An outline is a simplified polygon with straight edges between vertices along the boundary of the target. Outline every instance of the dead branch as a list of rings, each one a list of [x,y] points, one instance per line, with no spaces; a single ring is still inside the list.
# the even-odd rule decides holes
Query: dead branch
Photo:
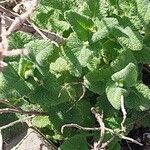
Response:
[[[19,15],[18,14],[11,11],[7,9],[1,5],[0,6],[0,12],[3,12],[5,16],[6,15],[9,17],[18,17]]]
[[[80,130],[91,131],[100,131],[100,128],[92,127],[94,128],[84,127],[83,127],[77,124],[66,124],[61,127],[61,132],[63,135],[64,129],[64,128],[68,127],[71,128],[69,127],[73,128],[76,128]]]
[[[65,43],[65,39],[62,37],[56,34],[57,33],[50,32],[46,30],[38,29],[38,33],[37,31],[35,27],[35,25],[33,28],[33,24],[32,24],[26,20],[22,25],[22,22],[24,21],[21,21],[19,28],[16,28],[15,31],[12,30],[11,32],[13,32],[18,31],[18,30],[29,33],[33,35],[38,37],[42,37],[43,38],[42,36],[44,35],[45,37],[51,41],[53,41],[59,44],[61,44]],[[20,16],[18,14],[11,11],[7,9],[2,6],[0,6],[0,12],[4,12],[4,17],[6,24],[7,27],[9,28],[14,21],[15,18]]]
[[[124,124],[126,119],[127,113],[125,107],[124,101],[124,97],[125,96],[121,95],[121,110],[123,115],[123,119],[121,123],[121,129],[124,133],[126,129],[125,130]]]
[[[28,7],[27,7],[25,12],[19,16],[15,18],[15,19],[12,23],[10,27],[9,27],[7,31],[7,35],[9,35],[13,32],[19,29],[20,29],[21,26],[33,12],[35,9],[37,4],[37,0],[31,0],[33,1],[28,1],[29,5],[28,3]]]
[[[16,124],[21,122],[25,122],[25,121],[30,119],[36,116],[34,115],[30,116],[29,116],[15,121],[1,127],[0,126],[0,131],[1,131]]]
[[[96,145],[95,143],[96,148],[95,146],[95,150],[99,150],[101,147],[103,143],[105,132],[105,125],[103,121],[103,112],[101,115],[97,112],[95,108],[93,108],[95,107],[91,108],[91,112],[95,115],[95,117],[97,120],[100,126],[101,130],[100,134],[100,138],[98,142],[97,143]]]
[[[1,17],[0,15],[0,35],[1,33],[0,38],[0,71],[4,71],[2,70],[6,67],[4,66],[8,66],[6,65],[8,64],[3,61],[4,59],[4,54],[7,52],[8,48],[8,47],[7,32],[5,26],[5,22],[4,17],[0,12]]]
[[[13,49],[9,51],[7,51],[4,55],[7,57],[9,57],[21,55],[28,55],[29,51],[28,53],[28,50],[23,48],[24,49]]]
[[[113,135],[109,140],[102,144],[101,149],[105,149],[115,138],[117,136]]]
[[[48,114],[44,112],[32,111],[25,111],[21,109],[9,108],[2,108],[4,109],[0,109],[0,114],[7,113],[18,113],[24,115],[22,114],[35,115],[46,115]]]
[[[101,116],[98,112],[97,112],[95,108],[91,108],[92,113],[96,116],[95,117],[97,120],[100,126],[101,127],[92,127],[94,128],[83,127],[77,124],[67,124],[63,125],[61,129],[61,133],[63,133],[65,127],[67,127],[76,128],[80,130],[91,131],[97,131],[101,132],[100,135],[99,141],[96,143],[95,141],[94,145],[93,150],[105,150],[108,145],[112,142],[115,137],[120,137],[118,138],[123,139],[139,145],[142,146],[143,146],[143,144],[129,137],[127,137],[122,134],[123,130],[122,129],[117,131],[115,131],[109,128],[105,127],[103,120],[103,112]],[[103,143],[105,132],[106,131],[112,134],[112,137],[107,141]]]

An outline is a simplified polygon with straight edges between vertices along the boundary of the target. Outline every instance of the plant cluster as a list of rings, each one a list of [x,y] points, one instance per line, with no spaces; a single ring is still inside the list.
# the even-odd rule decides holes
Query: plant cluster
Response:
[[[150,122],[148,117],[150,106],[150,88],[142,82],[142,74],[143,64],[150,64],[150,0],[71,0],[41,0],[36,9],[30,18],[35,25],[42,29],[46,29],[54,32],[63,38],[65,42],[57,44],[57,41],[51,42],[50,40],[37,38],[33,35],[22,32],[17,32],[11,35],[8,41],[10,49],[26,48],[30,54],[17,57],[4,58],[8,65],[0,75],[0,98],[8,100],[12,105],[20,107],[25,110],[38,109],[42,110],[47,113],[47,116],[38,116],[32,119],[32,124],[40,128],[47,138],[51,139],[60,145],[59,150],[88,150],[90,145],[99,140],[99,132],[95,131],[87,131],[70,128],[65,128],[64,133],[61,133],[61,127],[66,124],[77,124],[84,127],[92,128],[98,125],[94,116],[91,112],[91,108],[95,107],[98,112],[103,112],[103,121],[106,127],[111,129],[115,132],[124,126],[126,134],[132,129],[134,125],[139,123],[143,126],[148,126]],[[119,142],[121,138],[114,138],[112,143],[108,146],[110,150],[119,150],[120,146]],[[106,132],[103,140],[106,141],[112,137],[112,133]]]

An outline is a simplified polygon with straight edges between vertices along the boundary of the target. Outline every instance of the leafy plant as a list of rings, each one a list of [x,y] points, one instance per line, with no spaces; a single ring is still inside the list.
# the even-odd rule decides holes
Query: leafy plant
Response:
[[[129,112],[133,111],[134,114],[141,114],[150,109],[150,88],[144,84],[141,77],[142,71],[139,66],[150,62],[150,46],[148,41],[150,40],[150,2],[147,0],[126,0],[122,1],[112,0],[96,0],[92,1],[88,0],[63,1],[59,0],[54,0],[50,2],[46,0],[41,0],[37,9],[31,17],[32,21],[42,28],[47,28],[64,37],[66,42],[58,47],[47,40],[41,40],[37,38],[29,36],[25,36],[22,32],[15,33],[17,36],[11,35],[9,42],[10,48],[21,48],[25,47],[29,51],[29,55],[18,58],[11,59],[7,59],[8,65],[6,69],[0,74],[0,98],[7,98],[10,102],[15,96],[18,100],[23,97],[27,97],[30,103],[36,105],[38,104],[44,112],[47,112],[47,116],[41,116],[33,119],[33,125],[42,128],[46,128],[47,134],[52,130],[54,134],[50,134],[51,139],[63,142],[58,149],[63,150],[71,149],[78,150],[84,150],[89,149],[88,141],[91,145],[91,141],[98,140],[97,134],[94,130],[93,132],[70,129],[65,129],[64,134],[61,133],[61,127],[65,124],[72,123],[88,127],[93,127],[98,125],[94,122],[94,118],[90,111],[91,107],[96,107],[99,112],[104,111],[104,123],[111,129],[116,129],[121,128],[121,123],[122,117],[121,112],[121,98],[123,95],[127,114],[127,120],[124,126],[137,121]],[[110,144],[110,149],[115,150],[119,150],[119,143],[120,139],[114,139],[114,143]],[[132,125],[124,134],[126,135],[132,128]],[[26,104],[23,102],[22,107]],[[106,133],[106,136],[111,136]],[[143,122],[143,126],[146,124]]]

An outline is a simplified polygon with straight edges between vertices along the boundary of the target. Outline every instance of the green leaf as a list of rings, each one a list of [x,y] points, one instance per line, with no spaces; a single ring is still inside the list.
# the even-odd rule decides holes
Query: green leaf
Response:
[[[115,18],[109,17],[111,18],[104,18],[100,21],[96,21],[98,22],[96,24],[98,29],[97,32],[94,33],[92,37],[92,41],[95,42],[103,39],[104,38],[105,38],[112,32],[115,27],[119,25],[119,23],[117,19]]]
[[[43,128],[49,125],[50,124],[49,117],[47,116],[37,116],[33,118],[32,121],[33,126],[35,126],[39,128]]]
[[[64,12],[65,11],[70,9],[75,6],[76,2],[75,4],[74,0],[68,0],[70,1],[66,0],[61,1],[63,0],[55,0],[51,1],[47,0],[41,0],[41,4],[46,5],[44,6],[49,6],[55,9],[58,9]]]
[[[112,73],[112,70],[109,68],[102,68],[104,69],[97,70],[90,72],[86,75],[84,77],[84,83],[87,88],[95,93],[100,94],[104,93],[106,87],[106,83],[107,81],[110,77]]]
[[[9,47],[10,49],[14,49],[23,48],[25,44],[26,44],[32,40],[33,40],[33,37],[29,34],[22,32],[15,32],[17,33],[13,33],[9,38]]]
[[[85,137],[81,135],[76,135],[70,138],[61,145],[58,150],[88,150],[89,149],[88,146],[87,142]]]
[[[144,64],[149,63],[150,63],[150,47],[142,47],[144,48],[140,51],[134,52],[133,54],[135,57],[138,63],[144,63],[142,64],[146,63]]]
[[[77,34],[79,39],[83,41],[87,41],[89,36],[89,33],[92,29],[94,25],[93,21],[89,18],[89,17],[81,15],[73,11],[67,11],[66,13],[65,11],[65,16],[66,20],[70,23],[73,29],[76,33]]]
[[[73,75],[77,77],[80,77],[82,74],[82,67],[79,61],[72,50],[67,48],[66,49],[62,49],[62,54],[65,60],[67,61],[69,69],[69,72]]]
[[[99,11],[99,0],[93,0],[91,4],[91,1],[89,0],[87,0],[87,3],[91,12],[92,12],[92,17],[94,18],[98,15]]]
[[[147,25],[149,23],[150,19],[150,14],[149,16],[150,10],[150,4],[149,0],[135,0],[137,9],[137,13],[141,15],[138,15],[139,18],[144,25]]]
[[[39,85],[35,87],[34,91],[31,92],[29,96],[30,100],[35,103],[37,103],[44,107],[45,108],[52,106],[53,106],[66,102],[70,101],[71,99],[67,91],[65,90],[60,94],[62,88],[60,84],[57,81],[56,77],[53,75],[49,73],[50,74],[45,75],[44,77],[40,79],[40,83]]]
[[[114,71],[118,71],[126,67],[129,63],[133,63],[136,64],[137,63],[135,58],[133,54],[130,50],[124,50],[121,52],[120,53],[110,64],[110,65],[113,69]],[[134,53],[138,53],[142,51],[143,50],[139,51],[137,51]]]
[[[126,105],[127,107],[132,109],[133,108],[137,109],[139,112],[139,110],[143,111],[148,110],[150,109],[150,91],[149,87],[145,85],[142,83],[137,83],[134,87],[133,86],[129,95],[126,100]]]
[[[106,90],[106,94],[108,99],[111,104],[115,109],[119,110],[121,105],[121,98],[122,94],[123,96],[128,92],[126,90],[120,87],[116,86],[117,85],[113,82],[112,81],[108,82]]]
[[[44,67],[50,66],[49,65],[49,63],[52,57],[53,52],[53,48],[52,44],[48,41],[44,40],[35,40],[33,41],[32,41],[25,45],[25,49],[26,47],[29,51],[29,56],[28,56],[33,62],[37,62],[38,65]]]
[[[68,64],[66,60],[60,57],[55,61],[55,62],[50,64],[50,71],[56,72],[57,73],[61,73],[65,71],[69,70]]]
[[[50,120],[52,124],[53,129],[58,130],[56,131],[60,133],[60,132],[62,125],[70,123],[78,123],[79,125],[92,127],[94,122],[94,118],[92,114],[91,113],[90,108],[91,110],[91,105],[86,99],[77,103],[73,106],[74,103],[68,102],[61,103],[59,104],[48,108],[47,110],[49,114]],[[66,128],[64,131],[64,135],[67,136],[69,135],[65,133],[67,133],[74,132],[71,130]]]
[[[120,142],[119,140],[113,140],[113,142],[111,142],[109,146],[109,150],[120,150],[121,149]]]
[[[114,108],[110,103],[107,98],[106,94],[104,94],[100,96],[97,98],[97,101],[95,105],[96,108],[99,109],[99,112],[103,111],[104,117],[105,119],[112,116],[113,114],[113,117],[116,112],[116,108],[115,110]],[[109,107],[109,112],[108,110]]]
[[[67,47],[72,48],[70,49],[79,48],[83,47],[83,44],[84,42],[80,40],[75,32],[74,32],[72,33],[71,33],[67,39],[67,44],[66,42]]]
[[[120,128],[120,123],[119,118],[117,113],[117,116],[114,112],[110,117],[106,118],[106,120],[105,120],[108,127],[109,125],[109,128],[114,129]]]
[[[83,47],[80,52],[78,58],[79,61],[82,67],[86,67],[88,62],[89,62],[89,60],[92,54],[94,53],[91,51],[87,48],[85,48]]]
[[[50,29],[56,32],[59,32],[59,34],[64,32],[65,30],[69,30],[70,26],[71,25],[67,22],[62,20],[52,19],[54,20],[50,19],[52,20],[48,25],[51,23],[52,29]]]
[[[67,44],[66,44],[73,53],[74,53],[82,67],[86,67],[90,58],[91,58],[92,55],[93,57],[93,52],[90,50],[88,46],[90,44],[87,42],[83,42],[80,40],[79,39],[75,33],[71,33],[67,40]]]
[[[101,55],[103,60],[106,64],[110,64],[110,62],[114,60],[118,54],[119,49],[118,51],[119,48],[120,50],[120,45],[117,43],[113,41],[109,40],[106,41],[106,42],[102,44]]]
[[[18,71],[19,77],[20,75],[23,79],[25,76],[26,71],[31,70],[29,69],[33,69],[33,62],[32,62],[26,58],[22,57],[21,56],[19,63]]]
[[[100,0],[99,3],[99,11],[100,17],[106,17],[108,14],[109,6],[109,2],[106,0]]]
[[[92,107],[90,103],[86,100],[88,99],[83,99],[83,100],[77,103],[72,110],[72,112],[74,115],[72,117],[72,123],[80,124],[82,126],[90,126],[94,125],[94,118],[92,114],[91,113],[91,107]]]
[[[120,83],[124,85],[125,86],[131,87],[135,85],[137,81],[138,73],[137,74],[137,69],[136,65],[132,64],[134,63],[129,63],[126,67],[118,72],[114,73],[111,77],[113,81],[118,83],[118,84]]]
[[[140,33],[136,31],[133,31],[130,27],[126,27],[125,29],[118,28],[116,29],[120,29],[121,33],[122,31],[122,36],[120,35],[118,36],[115,32],[113,33],[117,35],[114,35],[117,39],[120,44],[124,47],[130,49],[134,51],[138,51],[142,49],[143,47],[143,39]]]
[[[27,85],[25,81],[18,75],[17,70],[15,70],[12,64],[13,63],[9,63],[7,67],[3,73],[0,73],[0,81],[1,79],[0,84],[1,84],[0,87],[1,94],[5,95],[6,96],[5,99],[7,96],[8,95],[13,96],[13,92],[15,92],[15,91],[21,96],[28,95],[30,91],[30,89]]]

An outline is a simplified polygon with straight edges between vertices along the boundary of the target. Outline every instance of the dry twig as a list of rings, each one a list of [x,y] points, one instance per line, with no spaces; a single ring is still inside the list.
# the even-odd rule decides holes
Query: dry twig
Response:
[[[143,146],[143,144],[129,137],[124,136],[122,133],[123,132],[122,129],[118,131],[117,132],[109,128],[105,127],[103,120],[103,113],[101,116],[98,112],[97,113],[95,108],[91,108],[92,113],[96,116],[95,117],[100,125],[100,127],[92,127],[94,128],[83,127],[77,124],[67,124],[63,125],[61,129],[61,133],[63,133],[65,127],[71,127],[76,128],[80,130],[91,131],[97,131],[101,132],[100,134],[100,138],[98,142],[96,143],[94,143],[94,149],[92,150],[101,150],[99,149],[103,150],[112,142],[115,137],[120,137],[118,138],[123,139],[139,145],[142,146]],[[103,143],[105,132],[106,131],[112,134],[112,139],[111,137],[108,141],[104,142]]]
[[[105,125],[103,121],[103,112],[101,115],[97,112],[95,108],[93,108],[95,107],[91,108],[91,112],[95,115],[95,117],[97,120],[100,126],[101,130],[100,134],[100,138],[98,142],[93,146],[95,146],[95,150],[99,150],[101,147],[103,143],[105,132]]]
[[[28,3],[28,7],[27,7],[25,12],[19,16],[15,18],[15,19],[9,28],[7,32],[7,35],[9,35],[13,32],[19,29],[20,29],[21,26],[33,12],[35,9],[37,4],[37,0],[31,0],[33,1],[28,1],[29,5]]]
[[[77,124],[66,124],[61,127],[61,132],[63,135],[64,129],[64,128],[69,127],[76,128],[80,130],[91,131],[100,131],[100,128],[95,128],[97,127],[91,128],[87,127],[83,127]]]
[[[8,48],[7,33],[5,26],[5,22],[4,17],[1,13],[0,22],[0,35],[1,33],[0,38],[0,71],[3,71],[4,67],[8,65],[3,61],[4,59],[4,54],[7,52]]]
[[[7,113],[17,113],[22,114],[35,115],[46,115],[48,114],[44,112],[32,111],[25,111],[21,109],[9,108],[2,108],[4,109],[0,109],[0,114]]]
[[[0,126],[0,131],[1,131],[16,124],[21,122],[25,122],[25,121],[30,119],[36,116],[34,115],[30,116],[29,116],[15,121],[1,127]]]
[[[125,96],[121,95],[121,110],[123,115],[123,119],[121,123],[121,129],[124,133],[126,129],[125,130],[124,124],[126,119],[127,113],[125,107],[124,101],[124,97]]]
[[[12,30],[11,28],[11,32],[14,32],[19,30],[25,32],[29,33],[35,36],[41,37],[41,35],[43,39],[43,36],[45,40],[45,37],[51,41],[53,41],[59,44],[61,44],[65,43],[65,39],[64,38],[60,36],[55,33],[47,31],[48,30],[36,29],[39,28],[34,26],[33,28],[33,22],[32,24],[26,20],[23,24],[23,22],[24,21],[20,20],[22,18],[18,19],[21,21],[18,25],[19,25],[18,29],[16,26],[14,31],[14,29]],[[10,27],[12,24],[13,23],[14,25],[14,19],[18,17],[19,18],[19,15],[18,14],[11,11],[7,9],[2,6],[0,6],[0,12],[4,12],[4,17],[6,24],[6,26],[10,28]]]

